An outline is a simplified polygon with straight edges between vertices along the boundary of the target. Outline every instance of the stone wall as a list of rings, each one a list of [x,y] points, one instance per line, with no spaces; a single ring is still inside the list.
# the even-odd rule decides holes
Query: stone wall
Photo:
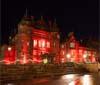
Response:
[[[46,65],[35,65],[31,64],[27,65],[23,65],[17,64],[19,65],[1,65],[0,68],[0,81],[3,82],[7,81],[6,82],[8,81],[9,83],[9,81],[20,80],[33,78],[46,76],[59,75],[66,74],[66,66],[62,65],[54,65],[50,64]]]
[[[84,67],[88,70],[90,71],[88,72],[98,72],[98,64],[97,63],[93,63],[91,64],[83,64]]]

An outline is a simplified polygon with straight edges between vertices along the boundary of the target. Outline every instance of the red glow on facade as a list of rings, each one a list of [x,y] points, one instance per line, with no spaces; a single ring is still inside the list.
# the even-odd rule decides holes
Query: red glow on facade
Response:
[[[15,61],[16,52],[14,48],[12,47],[8,47],[4,52],[4,60],[6,61],[3,61],[7,64],[14,63]]]
[[[94,56],[93,57],[95,50],[87,48],[88,47],[82,47],[79,42],[77,42],[74,36],[75,35],[71,35],[71,37],[70,37],[68,42],[64,42],[66,43],[62,45],[64,46],[61,48],[61,57],[62,55],[64,59],[65,57],[65,56],[63,52],[64,51],[66,55],[67,59],[66,61],[71,62],[82,63],[83,62],[88,63],[92,63],[96,62],[95,59],[96,55]]]
[[[47,41],[47,48],[50,48],[50,43],[51,42]]]
[[[20,24],[19,22],[18,29],[18,34],[14,37],[18,37],[17,38],[14,43],[16,50],[12,47],[5,50],[4,55],[4,59],[7,64],[11,63],[9,62],[14,62],[18,59],[21,64],[25,64],[28,63],[29,60],[32,60],[34,64],[35,63],[39,63],[43,61],[41,57],[41,55],[49,53],[52,54],[54,54],[54,63],[58,63],[73,62],[79,63],[86,62],[96,62],[95,59],[95,50],[87,48],[88,47],[81,46],[81,44],[77,41],[72,32],[69,36],[69,39],[65,42],[62,45],[60,42],[60,34],[58,30],[57,24],[55,23],[49,25],[51,26],[46,28],[46,24],[42,18],[42,21],[40,20],[35,23],[39,25],[35,26],[29,21],[22,20]],[[49,28],[49,31],[47,31],[47,28]]]
[[[33,45],[34,43],[34,47],[37,47],[38,43],[37,40],[34,40],[34,41]]]

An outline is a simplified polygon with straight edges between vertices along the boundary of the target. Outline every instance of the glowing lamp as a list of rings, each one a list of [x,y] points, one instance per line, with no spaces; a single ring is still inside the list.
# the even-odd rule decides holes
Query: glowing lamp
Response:
[[[88,56],[85,54],[84,53],[83,58],[86,58]]]
[[[10,47],[8,47],[8,51],[11,51],[12,48]]]
[[[69,58],[72,56],[69,54],[67,54],[66,57]]]
[[[48,63],[48,60],[47,59],[43,59],[43,63],[46,64]]]

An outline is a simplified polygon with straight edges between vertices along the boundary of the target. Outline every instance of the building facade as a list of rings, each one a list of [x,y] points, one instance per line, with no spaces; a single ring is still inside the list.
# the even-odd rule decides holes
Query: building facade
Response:
[[[33,18],[24,17],[18,25],[18,34],[16,35],[16,39],[14,40],[15,42],[17,53],[16,58],[17,60],[21,60],[22,62],[20,63],[27,63],[29,59],[30,60],[33,60],[33,62],[42,62],[42,60],[41,56],[44,54],[54,54],[55,58],[56,62],[59,57],[60,49],[59,50],[60,40],[58,28],[56,22],[55,22],[52,24],[51,22],[47,25],[45,21],[44,21],[42,17],[40,18],[42,19],[35,21],[37,22],[32,22],[34,21]]]
[[[96,50],[89,48],[86,47],[81,45],[82,44],[78,42],[75,37],[73,32],[71,32],[69,36],[68,40],[61,45],[61,51],[60,55],[62,56],[62,60],[60,61],[65,62],[69,62],[84,63],[95,63],[96,61]]]
[[[42,16],[41,19],[36,21],[35,22],[34,17],[24,17],[22,19],[18,25],[18,32],[14,38],[13,37],[13,42],[14,50],[13,50],[9,48],[7,52],[5,51],[5,57],[4,55],[6,61],[18,61],[22,64],[28,63],[28,62],[32,61],[34,63],[39,63],[43,62],[43,55],[45,54],[49,57],[44,57],[47,63],[48,61],[49,63],[50,58],[53,58],[53,62],[56,63],[74,62],[78,63],[87,62],[96,62],[95,58],[96,54],[96,52],[95,50],[84,47],[83,48],[77,40],[76,40],[74,35],[73,34],[73,33],[70,34],[68,40],[62,44],[60,42],[60,38],[59,29],[55,20],[53,23],[50,21],[49,20],[48,25],[44,20]],[[13,56],[12,57],[8,55],[10,53],[8,52],[13,52]],[[49,56],[50,55],[52,56]]]

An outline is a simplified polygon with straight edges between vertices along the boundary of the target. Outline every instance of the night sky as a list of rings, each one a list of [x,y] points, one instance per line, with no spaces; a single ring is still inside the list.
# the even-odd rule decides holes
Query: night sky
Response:
[[[97,0],[87,0],[82,2],[81,0],[78,1],[74,0],[73,1],[71,0],[52,0],[33,0],[2,0],[2,4],[1,17],[1,25],[2,29],[1,30],[1,36],[2,44],[4,44],[8,42],[8,36],[10,35],[14,35],[14,29],[17,29],[17,25],[23,16],[24,16],[26,8],[27,8],[28,12],[28,15],[32,15],[36,18],[39,19],[41,15],[44,16],[44,19],[48,19],[53,21],[56,18],[57,23],[60,29],[61,34],[61,38],[65,38],[68,34],[69,32],[74,31],[77,38],[80,39],[84,39],[90,37],[97,39],[98,39],[99,30],[98,27],[97,23],[98,21],[98,11]]]

